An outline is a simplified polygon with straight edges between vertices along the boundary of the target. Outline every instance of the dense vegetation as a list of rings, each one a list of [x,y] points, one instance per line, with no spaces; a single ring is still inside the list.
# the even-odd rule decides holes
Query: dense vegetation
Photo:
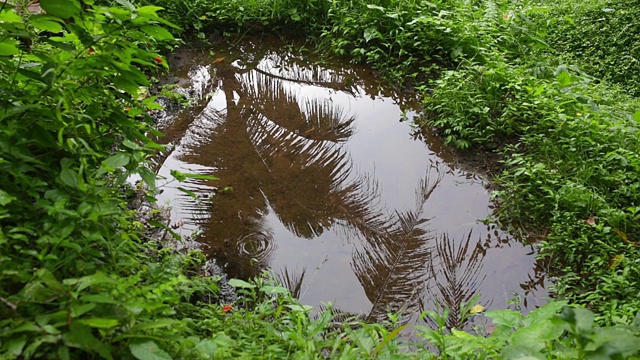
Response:
[[[637,102],[633,66],[615,68],[628,54],[618,30],[638,35],[635,14],[640,4],[603,0],[549,5],[545,8],[504,0],[401,0],[341,1],[159,0],[134,4],[125,1],[41,0],[46,15],[34,15],[6,3],[0,4],[0,358],[127,358],[150,359],[187,358],[254,358],[379,357],[434,358],[429,347],[396,340],[402,328],[393,317],[384,325],[333,321],[331,311],[315,317],[266,276],[251,283],[233,281],[243,296],[237,304],[216,304],[217,280],[201,276],[201,253],[180,254],[160,247],[146,229],[160,225],[155,217],[142,218],[129,205],[139,197],[152,200],[155,176],[148,168],[149,157],[163,148],[150,139],[155,134],[147,111],[157,108],[153,97],[144,96],[149,77],[167,66],[161,53],[173,46],[178,29],[159,14],[187,30],[182,35],[202,38],[252,30],[304,30],[320,49],[379,67],[393,83],[415,86],[425,93],[426,123],[439,128],[448,143],[460,148],[479,147],[503,152],[506,158],[497,199],[503,206],[499,215],[505,224],[519,224],[541,237],[542,256],[549,257],[557,295],[596,312],[554,302],[524,317],[508,309],[485,314],[498,326],[489,334],[473,335],[445,327],[446,311],[426,313],[439,327],[418,329],[417,337],[436,346],[443,358],[623,358],[639,352],[639,305],[640,169]],[[566,9],[574,9],[580,23],[590,24],[613,11],[632,15],[612,16],[606,27],[576,27]],[[602,57],[577,46],[584,37],[601,44]],[[146,185],[129,186],[126,178],[138,173]]]

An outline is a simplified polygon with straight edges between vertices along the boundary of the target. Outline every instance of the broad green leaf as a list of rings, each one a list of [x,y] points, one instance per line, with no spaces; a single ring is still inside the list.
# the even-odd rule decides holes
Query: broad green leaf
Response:
[[[497,310],[486,312],[485,316],[492,319],[493,323],[497,325],[505,325],[514,328],[518,328],[521,324],[523,318],[521,314],[511,310],[505,309],[501,310]]]
[[[131,332],[138,332],[142,330],[146,330],[167,327],[172,327],[180,324],[181,322],[179,320],[169,319],[161,319],[138,324],[131,328]]]
[[[5,56],[16,55],[20,53],[21,51],[20,49],[16,47],[17,43],[15,41],[8,39],[3,40],[5,41],[0,42],[0,56]]]
[[[639,110],[634,113],[633,118],[635,121],[640,122],[640,110]]]
[[[140,15],[144,15],[145,17],[149,17],[154,18],[158,17],[157,12],[158,11],[163,10],[164,8],[157,6],[143,6],[139,8],[138,7],[137,11]]]
[[[91,329],[77,321],[72,321],[69,327],[70,331],[63,334],[62,338],[65,345],[70,347],[79,348],[91,353],[93,352],[97,353],[104,358],[111,360],[112,358],[111,351],[109,346],[102,343],[93,335]]]
[[[7,334],[19,333],[24,332],[40,332],[41,330],[42,329],[38,326],[32,323],[26,323],[19,326],[18,327],[8,331]]]
[[[588,345],[586,349],[591,349],[600,348],[607,345],[615,349],[626,358],[640,351],[640,339],[631,331],[626,329],[613,327],[614,328],[606,328],[598,329],[595,334],[593,343]]]
[[[289,292],[286,288],[279,286],[268,286],[268,285],[260,288],[259,290],[268,294],[285,294]]]
[[[380,38],[380,34],[376,28],[375,27],[371,27],[366,29],[365,28],[364,35],[365,42],[369,42],[371,40],[375,38]]]
[[[567,306],[565,306],[562,311],[558,318],[565,321],[570,324],[574,325],[578,332],[585,331],[590,331],[593,329],[593,325],[595,316],[592,312],[586,309]]]
[[[96,304],[97,303],[87,303],[83,304],[73,305],[71,308],[71,316],[75,318],[79,317],[84,314],[95,308]]]
[[[77,0],[40,0],[40,6],[47,14],[55,16],[63,19],[67,19],[80,14],[81,9],[80,4]]]
[[[2,349],[8,354],[18,357],[22,352],[27,341],[27,336],[21,336],[10,338],[5,343]]]
[[[148,35],[160,41],[170,40],[174,39],[173,35],[170,32],[163,28],[158,26],[152,26],[148,25],[150,26],[142,26],[141,29],[144,32]]]
[[[539,308],[534,310],[526,316],[523,322],[525,326],[529,326],[533,324],[542,320],[549,319],[553,318],[563,307],[568,304],[564,301],[553,301]]]
[[[129,10],[133,11],[135,10],[135,6],[132,3],[127,0],[116,0],[116,2],[127,8]]]
[[[119,322],[117,319],[101,318],[90,318],[88,319],[82,319],[76,320],[83,324],[93,328],[101,328],[108,329],[117,326]]]
[[[123,145],[124,146],[130,149],[134,150],[138,150],[142,149],[142,147],[136,143],[128,139],[124,139],[122,143]]]
[[[228,282],[229,285],[238,288],[246,288],[251,289],[256,287],[256,285],[255,285],[239,279],[230,279]]]
[[[503,358],[507,360],[540,360],[547,358],[535,350],[528,347],[524,345],[510,345],[505,347],[503,353]]]
[[[78,188],[78,174],[74,171],[68,168],[66,168],[61,171],[59,178],[62,184],[75,188]]]
[[[33,15],[29,18],[31,22],[35,28],[44,31],[48,31],[54,33],[58,33],[62,31],[63,27],[62,23],[60,23],[60,19],[51,16],[45,15]]]
[[[15,197],[2,190],[0,190],[0,205],[3,206],[4,206],[17,199]]]
[[[132,354],[136,359],[143,360],[172,360],[172,357],[168,353],[163,350],[153,341],[143,341],[145,342],[132,343],[130,346],[130,350]]]
[[[6,10],[6,9],[1,12],[0,13],[0,23],[22,23],[24,20],[13,10]]]
[[[111,170],[114,170],[125,166],[129,163],[130,159],[130,155],[123,153],[119,153],[110,157],[103,161],[104,166]]]
[[[520,328],[512,335],[511,339],[512,345],[521,345],[526,346],[540,352],[545,348],[546,343],[559,338],[565,331],[564,327],[553,322],[549,319],[543,319],[527,327]]]
[[[148,185],[150,189],[155,189],[156,185],[156,174],[149,169],[145,167],[142,167],[138,169],[138,173],[146,184]]]
[[[557,80],[560,86],[565,87],[571,84],[573,81],[570,75],[567,71],[563,71],[558,75]]]

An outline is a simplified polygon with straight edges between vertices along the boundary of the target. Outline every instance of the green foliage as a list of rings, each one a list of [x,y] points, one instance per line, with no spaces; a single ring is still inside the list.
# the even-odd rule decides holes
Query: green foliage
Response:
[[[484,316],[492,321],[489,332],[481,327],[476,330],[480,335],[472,335],[466,332],[454,329],[445,330],[447,312],[438,313],[431,310],[426,313],[440,326],[436,329],[420,328],[419,333],[425,339],[436,345],[439,350],[439,358],[446,359],[626,359],[640,354],[640,343],[637,338],[640,331],[640,315],[631,326],[616,326],[602,329],[594,324],[594,313],[585,309],[566,306],[565,302],[553,302],[533,311],[525,317],[519,313],[511,310],[496,310],[487,312]]]
[[[596,78],[622,86],[628,93],[634,96],[640,96],[640,76],[638,72],[640,49],[635,41],[640,35],[640,24],[637,20],[640,15],[640,3],[636,0],[619,0],[595,1],[542,1],[548,8],[549,13],[538,21],[546,22],[549,18],[553,19],[547,31],[549,43],[557,50],[557,54],[564,57],[568,61],[578,64],[588,73]]]
[[[0,57],[0,267],[0,351],[3,358],[84,358],[95,355],[107,359],[138,356],[144,344],[185,338],[189,315],[198,310],[191,302],[218,289],[212,279],[186,277],[183,267],[198,259],[158,250],[153,242],[145,243],[144,226],[127,207],[134,190],[127,191],[127,177],[137,173],[153,188],[156,175],[147,168],[147,158],[161,147],[147,137],[153,132],[147,110],[157,108],[153,98],[141,98],[142,89],[149,85],[146,74],[167,66],[155,47],[174,39],[164,27],[169,24],[157,15],[158,7],[135,8],[125,1],[116,7],[93,6],[86,0],[84,8],[77,0],[41,0],[46,15],[22,14],[6,3],[0,4],[0,37],[3,51]]]
[[[436,358],[425,343],[411,344],[398,339],[403,327],[396,322],[366,325],[354,319],[338,322],[329,310],[314,317],[283,288],[265,278],[231,281],[242,297],[239,302],[222,307],[200,301],[217,293],[216,279],[200,278],[196,270],[204,259],[199,251],[183,255],[159,249],[128,205],[132,197],[153,195],[129,188],[126,179],[137,173],[153,190],[156,175],[148,168],[149,157],[162,148],[149,138],[156,134],[146,111],[158,108],[153,97],[146,97],[147,76],[168,66],[156,49],[171,47],[175,26],[156,15],[162,5],[173,20],[205,38],[205,29],[301,29],[317,37],[322,49],[375,65],[393,80],[415,79],[424,93],[430,123],[444,132],[447,142],[462,148],[483,144],[493,148],[510,139],[498,199],[503,205],[502,220],[522,222],[543,234],[542,251],[553,266],[556,294],[588,306],[597,313],[552,302],[525,317],[508,309],[486,313],[496,326],[489,334],[478,328],[478,336],[446,327],[446,313],[427,313],[440,327],[420,330],[418,337],[439,349],[441,358],[488,358],[617,359],[638,355],[639,308],[640,186],[639,104],[549,57],[536,10],[506,0],[370,1],[333,1],[311,0],[158,1],[139,8],[124,0],[105,7],[88,0],[40,0],[46,16],[21,13],[5,1],[0,6],[0,284],[0,358],[135,358],[139,359],[200,358]],[[583,36],[600,43],[633,15],[635,7],[617,8],[601,38],[590,22],[583,33],[568,27],[550,29],[552,43],[562,45],[561,31],[567,30],[566,46],[578,57],[587,48],[572,47]],[[594,55],[584,63],[588,72],[628,86],[632,67],[611,68],[626,56],[618,50],[628,43],[613,41],[599,63]],[[595,7],[581,6],[578,15],[593,19]],[[444,69],[436,82],[427,82],[434,69]],[[594,322],[631,324],[600,329]],[[178,180],[199,175],[173,173]],[[624,31],[635,31],[631,20]]]

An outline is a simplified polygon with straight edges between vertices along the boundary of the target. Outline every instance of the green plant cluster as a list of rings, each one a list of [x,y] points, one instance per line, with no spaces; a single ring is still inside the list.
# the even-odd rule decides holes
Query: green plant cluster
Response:
[[[130,200],[144,192],[141,187],[134,189],[126,183],[129,176],[138,174],[152,189],[156,176],[148,167],[148,158],[162,147],[149,138],[154,132],[147,111],[158,108],[153,98],[141,98],[140,90],[149,85],[148,74],[166,67],[165,59],[154,50],[174,38],[165,27],[171,25],[157,15],[158,7],[135,7],[124,0],[114,7],[97,6],[90,1],[64,0],[43,0],[39,3],[46,14],[29,14],[3,1],[0,7],[0,358],[128,358],[155,344],[187,338],[189,318],[200,309],[191,303],[218,288],[212,279],[190,276],[184,269],[188,263],[200,261],[197,254],[177,255],[165,250],[158,252],[156,244],[145,237],[145,226],[128,207]]]
[[[556,54],[580,65],[586,72],[600,80],[606,81],[621,86],[629,95],[640,96],[640,75],[638,71],[640,55],[640,48],[636,40],[640,37],[640,24],[637,20],[640,15],[640,2],[636,0],[596,1],[585,1],[541,2],[547,7],[548,13],[542,21],[551,18],[554,22],[548,27],[547,39],[554,49]]]

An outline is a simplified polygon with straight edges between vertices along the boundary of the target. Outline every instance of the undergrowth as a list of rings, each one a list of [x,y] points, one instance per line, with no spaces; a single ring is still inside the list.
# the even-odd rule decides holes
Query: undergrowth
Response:
[[[158,244],[144,234],[147,227],[158,222],[142,223],[128,205],[133,196],[154,194],[128,184],[127,179],[137,173],[152,191],[156,177],[147,167],[148,158],[163,148],[149,138],[155,134],[147,111],[158,108],[153,99],[140,96],[149,84],[147,78],[167,65],[160,51],[172,48],[174,25],[158,16],[159,5],[167,8],[168,17],[205,38],[207,29],[300,29],[318,38],[319,48],[377,66],[393,81],[412,79],[424,93],[429,125],[438,127],[448,143],[463,148],[479,146],[502,149],[508,157],[497,198],[503,205],[502,220],[523,222],[543,236],[542,255],[549,257],[557,295],[592,309],[595,313],[554,301],[525,317],[508,309],[487,313],[497,328],[474,335],[445,327],[446,313],[426,312],[440,327],[420,329],[417,337],[437,347],[441,358],[624,358],[638,354],[638,273],[640,224],[638,120],[636,100],[593,80],[587,67],[564,66],[544,40],[547,23],[539,21],[538,8],[504,0],[374,1],[164,1],[137,7],[125,0],[112,3],[70,0],[41,0],[46,15],[28,14],[5,2],[0,5],[0,329],[0,355],[4,358],[241,358],[436,358],[426,345],[399,341],[400,324],[335,323],[329,311],[315,318],[284,289],[261,278],[252,283],[234,282],[243,296],[237,304],[221,306],[204,300],[216,295],[217,281],[189,270],[204,260],[198,251],[184,255],[158,248]],[[441,76],[433,82],[427,78],[436,70]],[[599,324],[627,323],[600,329]]]

